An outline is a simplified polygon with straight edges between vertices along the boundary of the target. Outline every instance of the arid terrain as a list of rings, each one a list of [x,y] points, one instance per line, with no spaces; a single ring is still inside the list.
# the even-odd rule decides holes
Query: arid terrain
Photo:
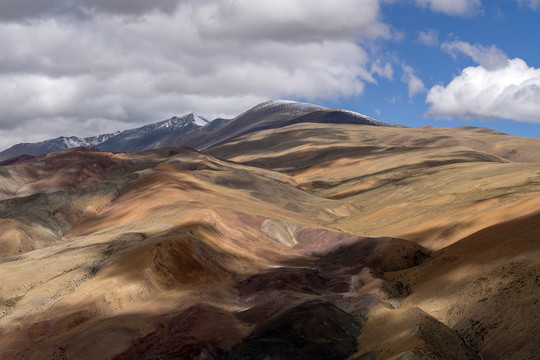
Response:
[[[241,115],[210,134],[198,149],[173,146],[133,153],[108,153],[87,146],[38,156],[23,156],[0,163],[0,359],[486,359],[540,359],[540,139],[515,137],[483,128],[409,128],[324,118],[320,108],[286,114],[268,104],[259,118],[256,109]]]

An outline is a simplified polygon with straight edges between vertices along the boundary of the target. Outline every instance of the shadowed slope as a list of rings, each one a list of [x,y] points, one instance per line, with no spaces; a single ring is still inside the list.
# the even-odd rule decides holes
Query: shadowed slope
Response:
[[[80,221],[95,214],[104,206],[115,198],[123,186],[130,179],[122,173],[132,165],[105,153],[100,153],[91,148],[77,148],[77,149],[43,155],[38,157],[20,159],[14,163],[0,167],[0,216],[2,224],[0,231],[0,258],[20,254],[59,242],[64,234]]]
[[[338,308],[330,302],[311,301],[299,305],[289,310],[277,317],[258,326],[252,336],[231,350],[224,359],[231,360],[271,358],[272,359],[311,359],[315,358],[334,359],[343,359],[356,348],[356,337],[360,331],[361,324],[354,316]]]
[[[38,193],[48,193],[76,188],[78,186],[101,181],[110,170],[118,167],[119,163],[110,154],[100,153],[96,149],[88,147],[83,147],[70,150],[28,158],[23,157],[12,163],[6,162],[0,169],[0,200],[30,195]]]
[[[540,323],[534,309],[538,307],[538,291],[540,284],[538,273],[540,266],[539,248],[540,230],[540,209],[533,214],[498,223],[481,230],[434,254],[432,259],[415,268],[387,276],[405,282],[411,289],[411,295],[405,300],[405,304],[418,306],[456,330],[487,359],[532,359],[540,353]]]

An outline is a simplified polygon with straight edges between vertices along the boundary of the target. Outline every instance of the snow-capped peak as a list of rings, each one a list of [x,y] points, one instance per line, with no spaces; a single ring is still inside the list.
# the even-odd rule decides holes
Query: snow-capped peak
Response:
[[[313,104],[294,101],[288,100],[271,100],[260,104],[253,108],[253,110],[260,110],[264,109],[271,108],[278,110],[283,110],[292,112],[313,111],[323,109],[321,106]]]
[[[318,105],[287,100],[271,100],[262,103],[247,111],[245,114],[257,112],[277,111],[287,113],[291,116],[299,116],[311,112],[319,110],[324,109],[324,107]]]
[[[264,103],[263,104],[267,106],[272,106],[281,105],[298,103],[298,102],[290,100],[278,99],[273,99],[275,100],[270,100]]]
[[[340,110],[341,112],[346,113],[350,115],[361,119],[366,119],[375,122],[380,122],[366,115],[356,112],[348,110]]]
[[[71,148],[83,146],[96,146],[121,132],[117,132],[115,133],[105,134],[83,138],[75,136],[64,137],[64,136],[54,139],[46,141],[50,143],[49,147],[60,150],[64,148],[68,149]]]
[[[175,116],[167,120],[158,123],[154,125],[146,125],[150,128],[154,127],[161,128],[178,128],[186,126],[191,123],[193,125],[201,127],[206,125],[210,122],[204,118],[194,113],[190,113],[181,117],[177,117]]]
[[[207,125],[210,121],[196,114],[192,114],[193,116],[193,120],[192,120],[195,124],[199,126],[203,126]]]

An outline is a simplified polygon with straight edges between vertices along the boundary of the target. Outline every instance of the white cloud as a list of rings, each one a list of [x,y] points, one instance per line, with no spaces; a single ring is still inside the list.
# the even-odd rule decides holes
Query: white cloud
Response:
[[[524,5],[528,6],[532,9],[535,10],[540,9],[540,0],[516,0],[520,5]]]
[[[439,44],[438,32],[436,30],[432,29],[428,29],[424,31],[420,31],[418,38],[418,41],[427,46],[434,46]]]
[[[77,2],[70,0],[0,0],[0,149],[19,141],[33,141],[66,134],[65,129],[70,127],[73,135],[85,136],[129,127],[192,111],[208,116],[234,116],[259,102],[272,98],[293,98],[311,101],[360,95],[366,82],[374,82],[373,75],[391,78],[394,70],[390,64],[371,59],[360,44],[363,39],[387,38],[390,34],[389,27],[380,20],[380,0],[338,0],[330,2],[323,0],[281,0],[270,2],[263,0],[163,0],[157,1],[85,0]]]
[[[503,118],[513,120],[540,123],[540,70],[529,66],[522,60],[517,58],[509,61],[503,66],[489,69],[481,65],[476,67],[469,67],[465,69],[446,86],[440,85],[435,86],[429,90],[426,101],[430,106],[426,115],[437,117],[450,118],[456,117],[489,119],[494,118]]]
[[[416,4],[423,7],[429,7],[429,9],[435,12],[446,13],[444,14],[455,16],[455,15],[462,16],[469,16],[476,13],[481,6],[481,0],[416,0]]]
[[[507,63],[508,59],[504,52],[493,45],[488,48],[478,44],[474,45],[463,41],[453,41],[451,42],[446,42],[442,44],[441,49],[447,52],[455,58],[458,53],[462,53],[472,58],[478,64],[488,69],[495,69],[500,67],[504,67]]]
[[[540,96],[540,70],[529,66],[521,59],[517,58],[510,60],[501,50],[494,46],[486,47],[478,44],[474,45],[461,41],[447,42],[440,47],[455,57],[459,52],[471,57],[479,66],[466,68],[446,86],[440,85],[435,86],[429,90],[426,101],[430,106],[427,112],[429,116],[448,118],[456,117],[489,119],[496,118],[502,118],[519,121],[534,122],[540,122],[540,104],[538,100]]]
[[[425,86],[421,79],[417,77],[413,68],[408,65],[402,65],[403,72],[402,81],[408,85],[408,91],[409,99],[412,99],[416,95],[420,93],[425,92],[426,90]]]
[[[392,65],[388,62],[383,65],[381,60],[379,59],[378,59],[372,63],[370,69],[371,73],[377,74],[379,76],[392,80],[394,71]]]

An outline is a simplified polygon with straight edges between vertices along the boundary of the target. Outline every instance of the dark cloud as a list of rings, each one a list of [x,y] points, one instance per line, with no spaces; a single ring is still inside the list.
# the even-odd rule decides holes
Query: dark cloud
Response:
[[[181,1],[177,0],[128,0],[130,1],[122,0],[81,0],[79,2],[81,7],[87,9],[99,12],[108,12],[117,14],[132,15],[140,15],[154,11],[159,11],[165,13],[173,13]]]
[[[62,0],[0,0],[0,21],[8,21],[13,22],[32,19],[71,15],[79,17],[87,17],[95,15],[97,13],[109,13],[121,15],[141,15],[152,12],[157,11],[164,13],[173,13],[182,1],[180,0],[128,0]]]
[[[18,21],[24,19],[42,16],[47,13],[49,13],[54,10],[56,1],[54,0],[41,0],[37,1],[33,0],[0,0],[0,21]]]

